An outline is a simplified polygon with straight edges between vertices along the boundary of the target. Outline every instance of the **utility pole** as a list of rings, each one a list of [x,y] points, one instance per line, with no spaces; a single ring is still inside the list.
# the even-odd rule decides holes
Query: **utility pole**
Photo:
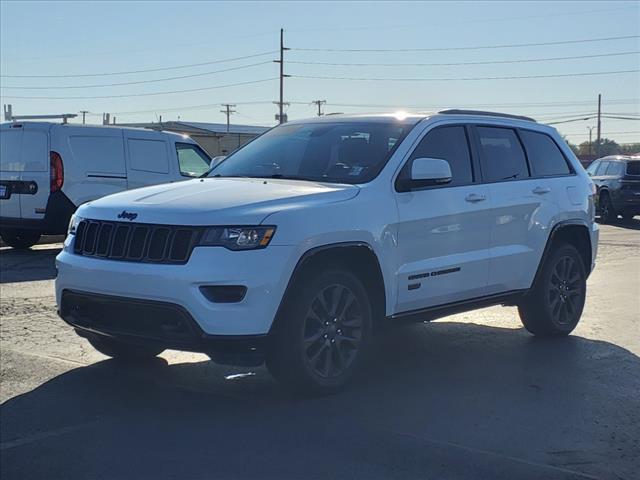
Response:
[[[600,157],[600,153],[601,133],[601,94],[598,94],[598,102],[597,125],[597,129],[596,150],[596,154],[598,158]]]
[[[229,133],[230,127],[230,118],[231,114],[236,113],[236,112],[237,111],[232,109],[237,105],[233,104],[222,104],[223,107],[225,107],[225,110],[220,110],[220,112],[225,114],[226,115],[227,123],[227,133]]]
[[[592,160],[592,130],[596,127],[587,127],[587,128],[589,131],[589,159]]]
[[[280,124],[285,123],[286,119],[284,112],[284,78],[289,76],[284,74],[284,51],[289,49],[284,46],[284,31],[281,27],[280,32],[280,59],[273,61],[280,64],[280,69],[279,100],[279,114],[277,115],[277,119]]]
[[[326,100],[314,100],[312,103],[317,105],[318,110],[317,114],[318,116],[322,116],[323,114],[321,108],[322,104],[326,104]]]
[[[82,123],[84,126],[85,122],[85,115],[90,112],[89,111],[83,110],[82,111],[78,112],[82,114]]]

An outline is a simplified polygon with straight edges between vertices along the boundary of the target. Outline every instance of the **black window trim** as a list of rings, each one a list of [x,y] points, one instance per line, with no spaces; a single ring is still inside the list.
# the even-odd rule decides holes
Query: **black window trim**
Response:
[[[518,133],[518,137],[522,146],[523,146],[529,167],[530,175],[529,179],[550,178],[575,176],[576,172],[571,163],[568,159],[564,152],[557,143],[553,137],[545,132],[529,128],[525,128],[517,127]],[[523,131],[535,133],[545,136],[551,140],[562,156],[569,170],[569,173],[546,175],[533,175],[533,168],[529,159],[529,153],[527,152],[526,143],[522,139],[519,131]]]
[[[428,128],[415,142],[413,147],[406,156],[406,159],[396,173],[394,180],[394,190],[398,193],[408,193],[427,190],[438,190],[468,186],[478,184],[481,178],[481,173],[479,169],[479,161],[477,161],[476,154],[471,137],[471,133],[469,130],[469,123],[451,123],[437,124],[432,128]],[[448,184],[438,185],[418,186],[406,189],[401,186],[402,180],[400,177],[407,164],[411,161],[414,153],[420,145],[423,140],[432,132],[438,129],[446,128],[449,127],[462,127],[464,131],[471,164],[472,181],[468,183],[452,185]]]
[[[194,148],[204,154],[204,156],[210,159],[209,166],[211,162],[211,158],[207,153],[200,145],[192,143],[182,142],[173,142],[175,143],[174,147],[176,152],[176,157],[178,164],[178,170],[181,176],[187,178],[198,178],[202,175],[188,175],[182,172],[178,151],[178,146],[185,146],[189,147]],[[210,166],[205,171],[205,172],[209,171]]]

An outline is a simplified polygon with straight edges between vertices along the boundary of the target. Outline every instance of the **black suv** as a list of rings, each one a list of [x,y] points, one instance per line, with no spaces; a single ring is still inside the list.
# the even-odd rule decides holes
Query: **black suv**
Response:
[[[597,188],[596,204],[603,223],[615,222],[620,214],[625,221],[631,221],[634,215],[640,215],[640,157],[636,156],[632,157],[615,155],[604,157],[596,160],[587,168],[587,172],[591,177]]]

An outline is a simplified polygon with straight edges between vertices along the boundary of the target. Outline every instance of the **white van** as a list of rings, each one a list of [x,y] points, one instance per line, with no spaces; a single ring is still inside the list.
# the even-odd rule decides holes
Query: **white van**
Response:
[[[183,180],[200,175],[209,169],[210,157],[193,140],[178,134],[150,130],[107,126],[91,126],[37,122],[15,122],[0,125],[0,235],[5,243],[16,248],[27,248],[35,244],[42,234],[64,234],[71,216],[80,204],[120,191],[151,185]]]

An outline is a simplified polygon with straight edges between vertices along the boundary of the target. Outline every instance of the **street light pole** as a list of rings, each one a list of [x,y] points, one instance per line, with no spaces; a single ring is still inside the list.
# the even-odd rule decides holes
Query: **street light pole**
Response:
[[[589,127],[588,125],[587,129],[589,130],[589,159],[592,160],[592,130],[596,127]]]

